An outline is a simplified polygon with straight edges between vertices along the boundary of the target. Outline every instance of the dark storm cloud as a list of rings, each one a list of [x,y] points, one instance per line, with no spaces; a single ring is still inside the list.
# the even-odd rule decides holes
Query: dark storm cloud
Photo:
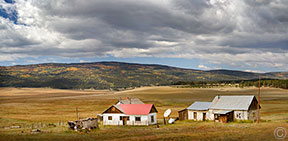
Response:
[[[285,0],[246,0],[242,1],[232,0],[150,0],[143,1],[133,0],[59,0],[55,1],[33,0],[26,1],[16,1],[14,4],[18,13],[18,22],[28,26],[20,25],[14,25],[8,21],[2,18],[0,27],[2,34],[0,40],[3,48],[10,48],[7,50],[0,50],[0,53],[20,54],[31,55],[48,55],[76,57],[87,57],[111,55],[118,57],[137,57],[138,54],[142,56],[151,56],[193,58],[212,60],[225,63],[229,55],[241,55],[237,58],[233,58],[233,61],[242,63],[250,59],[244,60],[247,58],[258,59],[255,53],[260,54],[266,54],[274,57],[278,55],[282,52],[284,58],[288,56],[287,52],[288,26],[288,2]],[[2,3],[3,7],[10,7]],[[280,56],[278,60],[284,60]],[[288,64],[282,61],[278,63]],[[16,34],[12,36],[11,32]],[[8,36],[10,40],[6,40]]]

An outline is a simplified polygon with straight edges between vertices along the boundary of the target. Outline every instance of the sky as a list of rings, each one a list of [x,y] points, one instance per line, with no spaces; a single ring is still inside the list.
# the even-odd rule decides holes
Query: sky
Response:
[[[206,70],[217,69],[228,69],[255,72],[265,72],[288,71],[288,0],[143,0],[37,0],[0,0],[0,66],[7,66],[44,63],[70,63],[108,61],[115,61],[150,64],[161,64],[185,68]]]

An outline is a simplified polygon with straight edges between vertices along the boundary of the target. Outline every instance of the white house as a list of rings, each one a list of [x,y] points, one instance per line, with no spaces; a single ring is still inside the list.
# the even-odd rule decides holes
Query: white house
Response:
[[[257,120],[257,106],[258,102],[255,96],[251,95],[245,96],[217,96],[214,98],[212,102],[195,102],[190,106],[187,108],[183,110],[179,111],[179,119],[182,120],[213,120],[223,122],[227,122],[235,120],[253,120],[253,121]]]
[[[204,121],[208,118],[207,117],[208,110],[211,104],[211,102],[199,102],[197,101],[195,102],[187,108],[183,110],[179,111],[179,119],[182,120],[195,120]]]
[[[157,124],[157,110],[153,104],[116,104],[118,105],[113,105],[106,110],[102,113],[103,119],[103,124],[106,125],[148,125]]]

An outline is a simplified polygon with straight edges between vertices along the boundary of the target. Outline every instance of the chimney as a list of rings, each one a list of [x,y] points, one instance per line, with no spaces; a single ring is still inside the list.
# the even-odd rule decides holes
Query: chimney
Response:
[[[129,100],[129,104],[131,104],[131,98],[130,97],[126,97],[127,100]]]

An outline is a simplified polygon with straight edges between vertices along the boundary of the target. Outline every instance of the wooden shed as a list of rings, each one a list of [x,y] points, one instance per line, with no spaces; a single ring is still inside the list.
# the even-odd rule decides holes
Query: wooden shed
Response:
[[[182,109],[184,110],[178,111],[179,116],[179,120],[188,120],[188,109]]]
[[[225,123],[233,121],[233,111],[216,111],[218,112],[214,112],[214,116],[215,122],[220,122]]]

